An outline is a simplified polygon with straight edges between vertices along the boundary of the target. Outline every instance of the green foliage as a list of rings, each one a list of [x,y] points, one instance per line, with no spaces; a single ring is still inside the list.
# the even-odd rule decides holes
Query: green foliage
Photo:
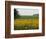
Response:
[[[40,27],[28,26],[24,25],[26,26],[14,26],[14,30],[27,30],[34,29],[38,29]]]

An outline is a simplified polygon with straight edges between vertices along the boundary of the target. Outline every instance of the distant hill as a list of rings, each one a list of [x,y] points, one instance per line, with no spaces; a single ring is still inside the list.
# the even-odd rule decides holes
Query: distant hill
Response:
[[[35,14],[32,16],[39,16],[39,14]]]
[[[39,14],[35,14],[34,13],[33,18],[39,18]]]

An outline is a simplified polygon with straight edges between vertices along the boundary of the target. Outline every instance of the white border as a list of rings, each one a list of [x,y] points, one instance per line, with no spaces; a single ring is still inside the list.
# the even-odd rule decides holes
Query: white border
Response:
[[[15,5],[11,5],[11,34],[21,34],[32,33],[41,33],[42,31],[42,7],[38,6],[23,6]],[[37,30],[16,30],[15,32],[14,27],[14,8],[24,8],[28,9],[26,8],[31,9],[38,9],[39,11],[39,29]]]

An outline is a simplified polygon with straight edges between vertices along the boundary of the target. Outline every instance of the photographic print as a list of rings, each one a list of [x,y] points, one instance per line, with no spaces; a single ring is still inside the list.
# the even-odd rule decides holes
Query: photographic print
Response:
[[[27,6],[15,5],[11,5],[11,34],[20,34],[33,33],[39,33],[37,32],[41,33],[42,31],[42,7],[38,6],[40,7],[36,6]]]
[[[31,9],[19,8],[14,8],[14,30],[29,30],[34,29],[32,30],[36,29],[39,29],[39,10],[37,9]]]
[[[29,37],[40,36],[44,36],[45,34],[45,29],[44,31],[45,27],[45,9],[44,5],[46,5],[44,3],[40,3],[30,2],[18,2],[14,1],[16,2],[12,1],[5,1],[5,37],[8,38],[14,38],[18,37],[16,38],[21,37]]]

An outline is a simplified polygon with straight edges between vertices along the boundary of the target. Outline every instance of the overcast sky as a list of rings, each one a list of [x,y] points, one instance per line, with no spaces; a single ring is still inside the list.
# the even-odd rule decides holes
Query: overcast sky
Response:
[[[34,14],[38,14],[39,12],[39,10],[37,9],[24,9],[16,8],[16,9],[19,13],[18,14],[23,16],[26,15],[27,16],[28,15],[29,16]]]

